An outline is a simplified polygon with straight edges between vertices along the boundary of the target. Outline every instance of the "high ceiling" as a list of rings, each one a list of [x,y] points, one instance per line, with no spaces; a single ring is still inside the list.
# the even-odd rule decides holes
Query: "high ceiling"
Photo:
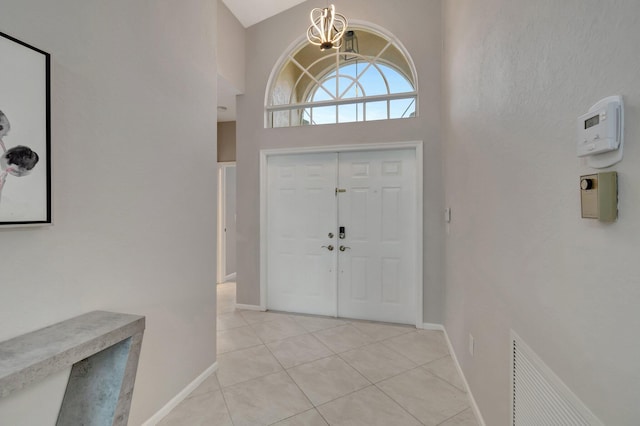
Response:
[[[244,27],[247,28],[259,22],[276,15],[292,7],[304,2],[306,0],[222,0],[227,7]],[[218,77],[218,107],[217,122],[236,121],[236,98],[237,92],[230,83],[226,82],[223,78]]]
[[[304,2],[306,0],[222,0],[223,2],[236,17],[245,28],[249,27],[272,16],[276,15],[292,7]]]

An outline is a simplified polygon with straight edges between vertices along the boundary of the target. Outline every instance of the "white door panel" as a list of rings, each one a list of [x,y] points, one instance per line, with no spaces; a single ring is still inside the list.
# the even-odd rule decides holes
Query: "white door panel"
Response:
[[[268,197],[267,202],[268,220],[267,305],[268,309],[336,316],[336,262],[335,253],[321,247],[336,244],[326,236],[336,228],[336,200],[335,193],[337,169],[337,154],[327,154],[275,156],[268,159]]]
[[[415,176],[415,154],[413,150],[394,150],[390,151],[357,152],[341,154],[339,164],[339,187],[347,191],[339,194],[339,211],[338,226],[345,226],[346,238],[339,243],[349,248],[339,254],[338,315],[344,317],[412,324],[415,320],[415,226],[416,215]]]
[[[267,231],[267,305],[269,309],[411,324],[416,316],[415,286],[416,254],[416,175],[414,150],[386,150],[348,153],[331,153],[273,156],[268,158]],[[337,239],[340,225],[345,227],[345,239]],[[320,247],[334,245],[333,252]],[[346,189],[336,196],[335,188]],[[343,252],[338,249],[341,245],[347,247]]]

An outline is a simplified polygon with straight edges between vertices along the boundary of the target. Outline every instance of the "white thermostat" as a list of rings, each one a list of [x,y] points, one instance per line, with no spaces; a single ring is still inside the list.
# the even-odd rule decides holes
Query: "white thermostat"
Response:
[[[578,129],[577,152],[578,157],[588,157],[587,162],[590,167],[599,168],[608,167],[622,160],[623,150],[624,118],[623,102],[621,96],[611,96],[601,100],[591,107],[587,113],[580,116],[577,123]]]

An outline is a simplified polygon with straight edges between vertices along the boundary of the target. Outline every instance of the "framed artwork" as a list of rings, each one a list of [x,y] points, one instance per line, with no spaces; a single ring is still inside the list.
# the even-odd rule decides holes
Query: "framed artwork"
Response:
[[[50,55],[45,52],[0,32],[0,226],[46,225],[51,223],[50,117]]]

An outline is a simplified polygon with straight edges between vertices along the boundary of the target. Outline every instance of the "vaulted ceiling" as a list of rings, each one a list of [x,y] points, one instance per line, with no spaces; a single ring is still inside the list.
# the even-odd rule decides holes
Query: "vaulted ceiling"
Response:
[[[222,0],[223,2],[236,17],[245,28],[247,28],[261,21],[278,14],[292,7],[304,2],[306,0]]]
[[[305,1],[306,0],[221,0],[239,21],[243,27],[247,28],[257,23],[284,11]],[[236,89],[222,78],[218,77],[218,110],[217,121],[221,122],[226,121],[234,121],[236,118],[236,98],[237,93]]]

